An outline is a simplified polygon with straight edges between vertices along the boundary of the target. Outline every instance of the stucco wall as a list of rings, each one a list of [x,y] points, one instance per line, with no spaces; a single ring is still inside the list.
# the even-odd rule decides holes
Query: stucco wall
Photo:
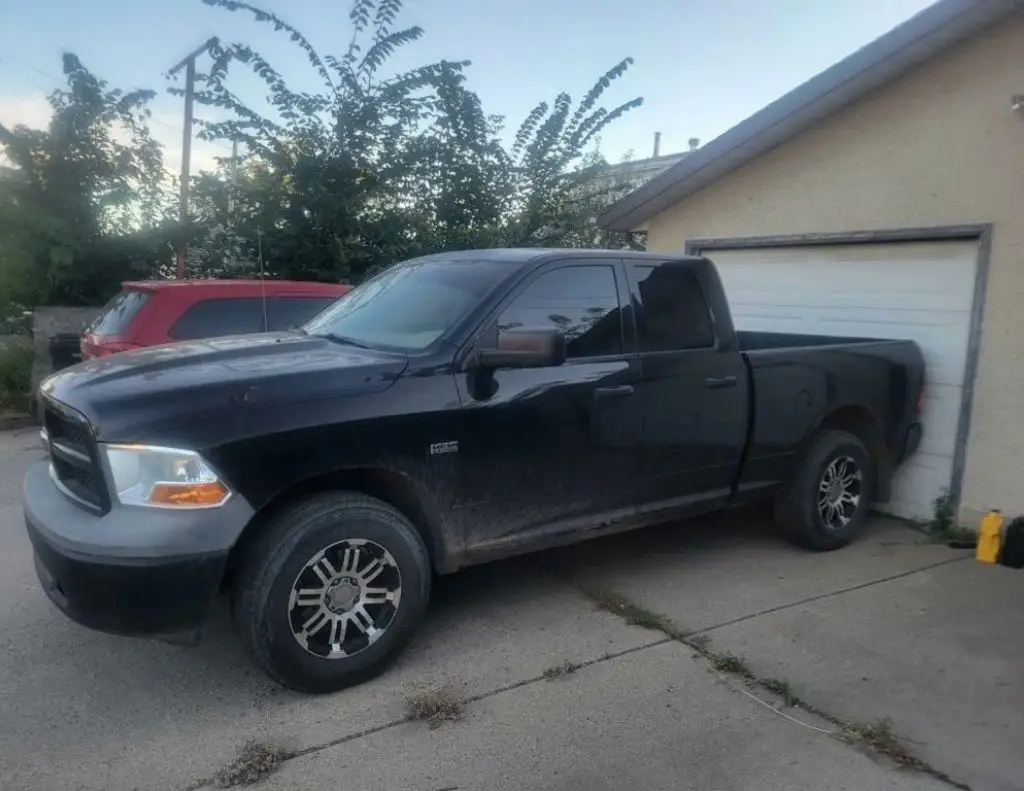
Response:
[[[986,508],[1000,508],[1009,513],[1024,513],[1024,235],[1024,118],[1011,110],[1011,96],[1024,93],[1024,12],[1012,17],[791,140],[650,220],[648,230],[649,250],[682,251],[687,239],[697,238],[852,231],[982,223],[994,223],[985,315],[967,450],[960,518],[972,525]]]

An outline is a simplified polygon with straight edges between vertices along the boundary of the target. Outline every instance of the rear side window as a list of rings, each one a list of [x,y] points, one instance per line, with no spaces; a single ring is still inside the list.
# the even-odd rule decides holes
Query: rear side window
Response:
[[[337,298],[331,297],[296,297],[274,297],[268,299],[268,330],[273,331],[285,330],[303,325],[334,302]]]
[[[633,269],[643,305],[644,320],[638,328],[641,351],[656,352],[708,348],[714,345],[714,335],[710,313],[699,281],[692,270],[675,266],[635,266]]]
[[[120,292],[106,304],[97,317],[86,329],[85,333],[107,336],[124,334],[135,317],[150,297],[149,292],[130,290]]]
[[[582,358],[623,354],[621,315],[614,269],[606,265],[567,267],[548,271],[529,284],[502,312],[497,321],[499,330],[516,328],[535,329],[557,328],[563,332],[567,340],[568,358]]]
[[[232,298],[203,300],[192,305],[173,324],[168,331],[168,336],[174,340],[188,340],[231,335],[256,333],[264,331],[264,308],[262,298]]]

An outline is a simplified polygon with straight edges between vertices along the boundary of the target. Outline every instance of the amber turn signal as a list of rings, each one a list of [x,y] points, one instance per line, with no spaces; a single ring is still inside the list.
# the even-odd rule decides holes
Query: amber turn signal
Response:
[[[221,504],[228,497],[229,491],[219,482],[180,483],[172,483],[162,482],[154,485],[149,495],[149,503],[153,505],[172,506],[215,506]]]

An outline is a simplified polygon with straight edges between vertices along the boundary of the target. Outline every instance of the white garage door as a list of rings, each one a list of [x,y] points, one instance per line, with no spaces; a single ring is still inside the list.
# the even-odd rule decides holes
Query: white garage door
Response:
[[[928,519],[933,515],[933,501],[950,485],[964,383],[978,246],[970,240],[920,243],[867,244],[705,251],[718,266],[738,329],[824,334],[916,340],[921,347],[927,367],[923,441],[919,450],[896,474],[892,501],[883,507],[890,513],[909,518]]]

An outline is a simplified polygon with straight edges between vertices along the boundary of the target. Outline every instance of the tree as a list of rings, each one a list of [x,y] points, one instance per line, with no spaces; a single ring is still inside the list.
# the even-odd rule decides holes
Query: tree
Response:
[[[0,144],[14,171],[0,188],[0,301],[25,305],[52,304],[78,305],[100,303],[116,291],[122,278],[149,275],[169,251],[168,198],[161,149],[149,133],[147,104],[154,95],[152,91],[121,92],[98,79],[72,54],[65,54],[62,65],[69,87],[55,91],[48,99],[54,114],[46,130],[0,126]]]
[[[223,179],[198,182],[208,228],[233,228],[232,233],[211,235],[209,261],[222,262],[235,255],[223,246],[242,240],[243,259],[262,259],[265,266],[282,275],[327,280],[358,279],[401,258],[442,250],[503,245],[556,244],[578,234],[579,189],[602,165],[590,154],[600,130],[643,102],[638,97],[609,110],[597,105],[603,94],[633,63],[628,57],[603,76],[574,109],[568,93],[538,105],[520,127],[509,151],[502,146],[503,119],[485,114],[478,96],[466,87],[466,61],[443,60],[390,76],[386,68],[390,58],[402,47],[423,37],[422,27],[396,27],[403,0],[354,0],[350,15],[354,34],[342,55],[320,55],[304,35],[277,16],[240,0],[204,0],[206,4],[248,14],[278,30],[301,48],[322,82],[317,94],[294,91],[268,60],[241,42],[212,48],[213,64],[195,101],[231,112],[230,120],[204,124],[200,133],[204,138],[234,140],[246,146],[261,179],[239,177],[235,192],[235,213],[227,217]],[[240,65],[252,70],[269,88],[268,106],[260,111],[241,101],[228,87],[229,72]]]

